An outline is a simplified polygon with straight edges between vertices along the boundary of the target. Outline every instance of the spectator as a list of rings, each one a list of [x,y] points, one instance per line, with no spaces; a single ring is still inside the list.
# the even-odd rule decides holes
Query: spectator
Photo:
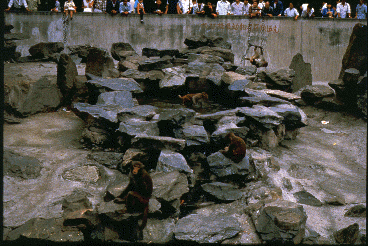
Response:
[[[275,16],[281,16],[283,12],[284,9],[283,6],[282,2],[278,0],[274,0],[273,5],[272,3],[273,11],[272,15]]]
[[[290,3],[289,6],[289,8],[285,9],[284,13],[285,17],[293,17],[295,21],[296,19],[297,21],[297,19],[299,15],[298,11],[297,11],[295,7],[294,9],[293,3]]]
[[[181,9],[183,14],[189,14],[190,12],[190,10],[192,7],[193,6],[191,1],[193,0],[181,0]]]
[[[193,5],[192,9],[193,9],[192,13],[195,14],[202,16],[206,15],[205,14],[204,8],[204,4],[201,2],[196,3],[196,0],[193,0]]]
[[[251,7],[251,4],[249,4],[248,0],[244,0],[244,11],[243,15],[248,16],[249,16],[249,11]]]
[[[157,0],[155,4],[153,13],[156,14],[160,15],[165,14],[166,10],[166,5],[164,2],[163,4],[161,0]]]
[[[94,0],[94,9],[93,11],[97,13],[102,13],[100,12],[105,13],[106,11],[106,0]]]
[[[366,14],[367,16],[367,7],[364,3],[364,0],[360,0],[359,3],[356,8],[356,14],[355,18],[360,19],[365,19],[367,18]]]
[[[229,15],[231,12],[230,2],[229,2],[226,0],[219,0],[217,3],[216,9],[217,15]]]
[[[179,0],[168,0],[166,8],[166,10],[165,14],[180,14],[181,12]]]
[[[127,0],[123,0],[120,4],[119,9],[119,13],[124,16],[128,16],[132,11],[131,7],[131,3]]]
[[[64,4],[64,11],[66,15],[66,19],[67,19],[69,14],[72,21],[73,18],[73,13],[77,12],[76,11],[76,7],[73,1],[71,0],[67,0]]]
[[[29,12],[28,6],[26,0],[10,0],[8,4],[8,8],[4,10],[7,12],[13,12],[17,13],[22,12]]]
[[[322,13],[322,17],[334,18],[335,14],[335,10],[332,7],[330,3],[328,3],[327,6],[327,8],[323,9]]]
[[[337,5],[336,9],[338,17],[339,18],[346,18],[347,15],[349,19],[350,17],[351,19],[351,11],[350,4],[346,3],[346,0],[342,0],[342,2]]]
[[[57,0],[55,0],[55,6],[52,10],[51,8],[51,12],[61,12],[60,2]]]
[[[261,12],[261,15],[264,16],[272,17],[273,9],[270,5],[269,1],[268,0],[265,4],[265,6]]]
[[[119,13],[119,10],[120,4],[119,0],[110,0],[107,2],[106,9],[106,13],[113,15],[115,15]]]
[[[327,8],[327,2],[322,2],[322,6],[320,10],[321,15],[323,11],[323,10]]]
[[[203,9],[205,13],[205,15],[212,18],[216,18],[217,16],[217,15],[213,7],[211,2],[207,2],[207,3],[204,7]]]
[[[243,15],[244,11],[244,3],[242,2],[239,1],[241,0],[237,0],[231,4],[231,13],[234,15]]]
[[[259,0],[258,6],[262,11],[265,6],[265,2],[263,0]]]
[[[92,12],[93,2],[92,0],[83,0],[83,4],[82,9],[83,7],[83,12]]]
[[[301,16],[303,18],[313,18],[315,16],[314,13],[314,8],[311,8],[310,4],[303,4],[301,7],[302,11]]]
[[[251,18],[255,17],[259,17],[261,14],[260,7],[259,9],[257,1],[253,1],[253,3],[249,10],[249,17]]]
[[[144,8],[146,13],[152,13],[155,9],[154,10],[155,4],[155,0],[143,0]]]
[[[144,23],[143,19],[143,15],[146,14],[144,8],[143,0],[139,0],[138,4],[137,5],[137,12],[140,16],[140,19],[141,23]]]

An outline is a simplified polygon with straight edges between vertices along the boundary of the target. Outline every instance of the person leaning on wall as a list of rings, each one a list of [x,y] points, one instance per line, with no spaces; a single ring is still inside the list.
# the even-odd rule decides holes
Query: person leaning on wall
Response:
[[[28,6],[26,0],[10,0],[8,4],[8,8],[4,10],[7,12],[13,12],[18,13],[25,12],[29,12]]]

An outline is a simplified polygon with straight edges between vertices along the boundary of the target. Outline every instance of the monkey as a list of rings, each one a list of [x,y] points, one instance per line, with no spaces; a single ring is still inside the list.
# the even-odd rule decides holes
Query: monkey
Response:
[[[193,106],[204,107],[205,103],[208,103],[208,94],[205,92],[201,92],[203,93],[192,94],[188,94],[184,96],[180,96],[178,97],[182,99],[182,104],[188,107]]]
[[[138,227],[141,232],[145,227],[147,223],[148,212],[149,208],[149,200],[151,197],[153,190],[153,186],[152,179],[148,173],[144,168],[144,166],[141,162],[137,161],[133,161],[132,164],[131,171],[129,175],[129,183],[127,187],[114,201],[116,203],[126,203],[126,212],[130,213],[139,212],[139,213],[143,212],[142,224]]]
[[[257,68],[262,67],[266,67],[268,66],[268,62],[265,59],[263,55],[263,48],[259,46],[254,46],[254,54],[249,60],[251,64],[256,66]],[[258,50],[259,48],[259,52]]]
[[[244,159],[246,152],[246,146],[245,141],[241,138],[236,136],[234,133],[230,132],[225,137],[225,141],[230,142],[230,145],[223,150],[219,151],[226,156],[226,157],[231,159],[233,162],[238,163]]]

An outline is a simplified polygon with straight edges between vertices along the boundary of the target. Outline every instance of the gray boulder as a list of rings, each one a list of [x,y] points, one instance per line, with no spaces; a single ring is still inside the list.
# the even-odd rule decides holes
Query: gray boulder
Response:
[[[138,62],[139,64],[138,70],[143,71],[158,70],[167,68],[172,67],[172,65],[170,61],[170,59],[154,57],[151,57],[151,58],[141,61]]]
[[[322,206],[322,202],[315,197],[313,195],[306,191],[300,191],[293,194],[293,195],[297,200],[298,203],[314,206]]]
[[[257,68],[254,66],[247,66],[243,67],[238,67],[235,71],[235,72],[240,74],[243,75],[255,75],[257,71]]]
[[[138,118],[140,119],[149,121],[150,120],[155,116],[158,109],[157,107],[150,105],[139,105],[131,108],[126,108],[122,110],[118,113],[118,117],[119,121],[124,121],[133,117],[134,118]]]
[[[91,47],[87,56],[86,60],[86,65],[85,74],[89,73],[100,77],[111,77],[115,68],[113,60],[113,58],[109,56],[108,50],[100,48],[92,47]]]
[[[266,71],[261,71],[259,74],[260,77],[264,77],[268,85],[268,88],[274,89],[278,89],[284,91],[290,91],[293,83],[293,80],[295,76],[295,71],[291,69],[287,68],[275,69],[270,69],[268,68],[264,70]]]
[[[300,53],[297,53],[292,59],[291,63],[289,67],[291,69],[295,71],[295,76],[293,80],[292,89],[293,92],[295,92],[307,85],[312,85],[312,75],[311,64],[309,63],[304,62],[303,57]]]
[[[120,61],[119,60],[118,66],[118,70],[122,72],[124,72],[129,69],[138,70],[138,64],[136,64],[132,62],[124,60]]]
[[[114,59],[119,61],[122,60],[126,60],[124,59],[128,56],[132,56],[136,55],[137,57],[137,54],[131,45],[128,43],[118,42],[120,43],[113,43],[111,47],[111,54]]]
[[[293,101],[295,101],[301,99],[301,97],[295,94],[286,92],[279,90],[263,89],[262,92],[266,93],[268,95],[275,97],[292,102]]]
[[[117,169],[119,165],[123,162],[123,158],[124,154],[120,153],[112,152],[92,152],[88,154],[88,158],[89,158],[99,163],[100,164],[105,166],[111,169]]]
[[[233,109],[221,111],[215,113],[207,114],[196,115],[195,118],[197,120],[203,120],[218,121],[222,118],[226,116],[235,116],[239,110],[238,111],[238,107],[237,109]]]
[[[185,72],[185,68],[181,67],[171,67],[173,68],[168,68],[161,70],[164,72],[165,76],[159,83],[160,90],[161,89],[167,88],[170,89],[177,89],[183,87],[185,84],[186,79]]]
[[[352,207],[344,214],[344,216],[349,217],[366,217],[366,206],[362,205],[356,205]]]
[[[302,99],[308,103],[313,103],[325,97],[329,97],[334,95],[334,91],[331,87],[323,85],[309,85],[311,86],[307,86],[301,91],[301,95]]]
[[[306,115],[301,109],[294,105],[290,104],[281,104],[268,108],[270,109],[278,114],[283,117],[284,117],[283,123],[285,124],[287,128],[294,129],[300,127],[306,126],[307,124],[307,117]]]
[[[358,223],[354,223],[346,228],[344,228],[334,233],[334,237],[337,243],[342,244],[354,244],[358,238],[359,234],[359,225]]]
[[[48,58],[53,56],[57,53],[60,53],[64,48],[64,44],[61,42],[52,42],[44,43],[46,42],[43,42],[39,43],[30,47],[29,52],[31,55],[33,57],[37,59],[42,58]]]
[[[240,115],[247,117],[245,118],[250,118],[263,125],[265,128],[270,129],[281,124],[284,118],[265,106],[257,105],[255,105],[251,108],[247,107],[243,107],[237,108]]]
[[[69,49],[70,53],[70,55],[76,55],[80,58],[82,58],[81,62],[86,62],[89,51],[92,47],[89,45],[73,45],[66,47]]]
[[[220,57],[215,56],[206,54],[191,54],[191,52],[188,56],[188,60],[189,62],[196,61],[204,63],[215,63],[222,64],[224,63],[224,59]]]
[[[77,79],[78,73],[76,65],[72,59],[71,58],[71,57],[65,54],[61,54],[57,67],[57,84],[63,96],[63,99],[64,103],[70,103],[71,100],[74,95],[76,88]]]
[[[112,199],[113,199],[119,196],[127,187],[129,183],[129,179],[128,175],[124,175],[120,173],[119,174],[116,178],[109,182],[106,188],[106,194]]]
[[[225,62],[228,61],[234,63],[234,55],[231,50],[232,49],[226,49],[218,47],[213,47],[208,49],[204,49],[200,52],[203,54],[207,54],[220,57],[223,58]]]
[[[220,144],[224,142],[224,139],[227,134],[231,132],[235,134],[235,135],[245,139],[249,131],[249,128],[245,127],[246,126],[242,127],[235,126],[237,125],[233,123],[230,123],[226,124],[222,124],[218,125],[216,130],[211,134],[211,142],[216,144]]]
[[[169,137],[152,136],[142,135],[138,135],[133,138],[131,142],[133,148],[144,149],[153,149],[160,150],[167,149],[175,151],[179,151],[185,148],[185,140],[181,139],[177,139]]]
[[[209,138],[207,133],[204,127],[202,126],[195,125],[192,125],[188,126],[184,126],[182,130],[183,134],[182,138],[186,140],[186,146],[200,145],[209,143]]]
[[[88,183],[95,183],[101,178],[99,168],[94,165],[84,165],[82,166],[81,166],[66,170],[62,175],[62,177],[66,180]]]
[[[136,119],[132,118],[133,119],[126,120],[120,123],[118,131],[122,132],[134,137],[134,136],[141,135],[155,136],[159,136],[159,129],[156,122],[145,121],[140,119]]]
[[[167,109],[161,112],[158,118],[158,125],[160,129],[161,132],[166,133],[169,135],[172,134],[172,130],[176,128],[180,128],[185,123],[189,121],[193,118],[196,113],[194,110],[186,108],[181,108],[179,109]]]
[[[220,215],[205,215],[193,214],[180,219],[177,223],[175,227],[174,234],[176,240],[185,241],[190,241],[200,243],[217,243],[221,242],[226,239],[235,237],[241,230],[241,226],[237,219],[231,217]]]
[[[206,76],[206,79],[210,81],[214,84],[218,86],[222,85],[221,84],[221,79],[223,75],[224,72],[226,71],[221,65],[217,64],[213,64],[211,72]]]
[[[153,219],[149,219],[147,223],[147,225],[143,231],[143,240],[141,240],[145,243],[152,243],[163,244],[171,242],[173,240],[174,236],[175,221],[172,217],[168,219],[163,220]]]
[[[168,150],[162,150],[159,157],[156,169],[157,172],[169,172],[177,170],[181,172],[189,173],[193,173],[193,171],[188,165],[186,160],[185,160],[184,156],[179,153]]]
[[[132,108],[134,105],[132,94],[130,91],[111,91],[113,92],[108,92],[102,93],[98,96],[98,100],[96,104],[96,105],[107,106],[111,105],[112,106],[119,106],[122,108]]]
[[[250,168],[251,170],[250,163],[248,157],[246,155],[242,161],[238,163],[234,163],[231,159],[225,157],[222,153],[218,152],[216,152],[207,157],[207,161],[211,172],[215,174],[216,176],[220,178],[234,175],[247,176],[250,174]]]
[[[85,115],[89,115],[97,119],[102,118],[114,123],[118,122],[117,114],[124,109],[122,106],[114,105],[93,105],[85,103],[72,103],[72,108],[78,112],[81,116]]]
[[[87,85],[93,90],[97,90],[100,93],[107,91],[130,91],[134,93],[139,93],[143,92],[143,91],[140,86],[134,79],[128,78],[122,78],[106,79],[96,76],[90,74],[86,74],[87,76],[90,80],[87,81]]]
[[[253,216],[253,220],[257,231],[261,237],[263,241],[268,242],[282,241],[283,242],[291,242],[297,244],[301,242],[305,234],[305,227],[307,216],[302,206],[292,202],[282,200],[278,200],[267,204],[259,211],[258,215]]]
[[[284,100],[266,95],[265,97],[259,96],[261,97],[240,97],[238,100],[238,104],[241,106],[246,106],[261,105],[269,107],[281,104],[288,104],[289,102]]]
[[[236,81],[240,80],[241,81],[246,81],[247,79],[247,77],[243,75],[233,72],[224,72],[221,78],[225,84],[230,85],[231,85]],[[244,84],[243,82],[242,84]]]
[[[135,81],[142,82],[148,77],[148,73],[146,72],[139,71],[135,69],[128,69],[119,75],[121,76],[121,77],[134,79]]]
[[[7,175],[13,177],[18,177],[24,179],[34,179],[40,176],[41,176],[42,165],[41,165],[40,161],[34,158],[26,156],[23,156],[8,150],[5,150],[3,154],[3,169],[4,175]]]
[[[233,201],[237,200],[241,198],[243,194],[236,186],[230,184],[218,182],[214,182],[212,183],[208,183],[201,186],[204,191],[209,194],[213,196],[217,199],[221,201]]]

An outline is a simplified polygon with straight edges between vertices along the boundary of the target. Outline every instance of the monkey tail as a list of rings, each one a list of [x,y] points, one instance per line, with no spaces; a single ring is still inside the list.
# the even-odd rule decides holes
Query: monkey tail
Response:
[[[181,100],[183,97],[184,96],[178,95],[178,96]]]
[[[148,214],[149,208],[148,203],[144,210],[143,214],[142,223],[139,227],[139,231],[140,229],[141,231],[146,227],[147,223]]]

